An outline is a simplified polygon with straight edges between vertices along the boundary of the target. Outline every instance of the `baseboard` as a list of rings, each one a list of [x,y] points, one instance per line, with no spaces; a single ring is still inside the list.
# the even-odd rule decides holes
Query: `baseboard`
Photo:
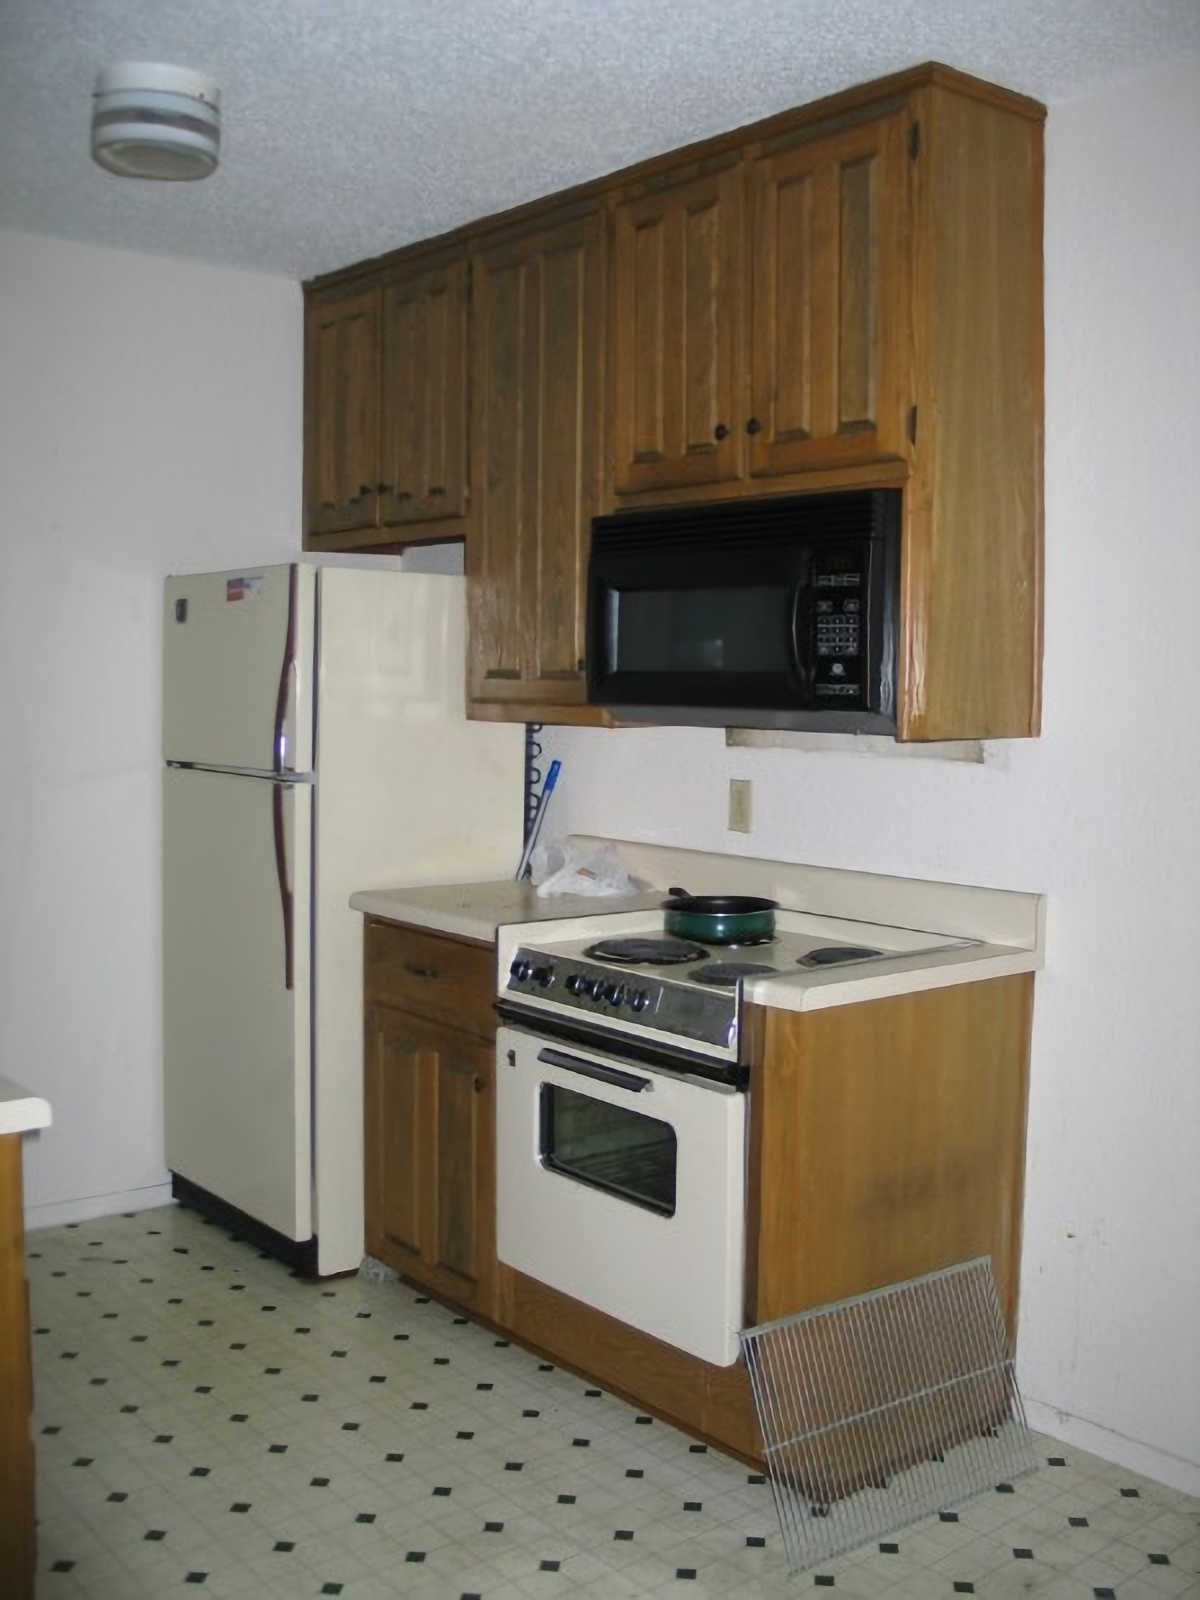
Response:
[[[26,1231],[90,1220],[99,1217],[154,1208],[172,1203],[171,1184],[163,1183],[127,1191],[122,1191],[39,1204],[27,1204],[24,1209],[24,1223]]]
[[[1200,1496],[1200,1464],[1161,1450],[1041,1402],[1022,1396],[1027,1420],[1031,1428],[1118,1465],[1194,1496]]]

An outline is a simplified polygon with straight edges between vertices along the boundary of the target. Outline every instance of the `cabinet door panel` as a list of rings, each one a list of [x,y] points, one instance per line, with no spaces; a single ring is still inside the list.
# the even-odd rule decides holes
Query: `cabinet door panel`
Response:
[[[306,330],[305,493],[305,526],[309,533],[326,533],[373,526],[377,515],[379,368],[379,297],[374,287],[355,294],[309,300]]]
[[[462,258],[387,282],[383,289],[383,407],[381,520],[389,524],[463,516],[466,502],[466,263]]]
[[[753,167],[753,229],[750,470],[753,476],[833,466],[904,454],[906,402],[906,172],[903,116],[897,115],[761,158]]]
[[[471,614],[470,679],[472,699],[557,704],[583,703],[585,688],[582,674],[585,570],[591,518],[598,506],[603,344],[603,234],[598,213],[483,249],[476,261],[473,330],[473,466],[476,494],[468,556]]]
[[[723,481],[740,475],[742,456],[740,353],[742,174],[738,164],[623,203],[616,209],[612,327],[614,389],[611,403],[615,488],[618,493]]]
[[[433,1266],[461,1280],[469,1293],[487,1274],[487,1250],[492,1247],[485,1216],[481,1215],[480,1199],[492,1167],[485,1157],[492,1134],[491,1123],[493,1060],[491,1051],[465,1038],[460,1040],[447,1037],[436,1059],[436,1221]]]
[[[420,1017],[369,1002],[366,1012],[365,1108],[364,1112],[366,1248],[396,1269],[457,1302],[491,1316],[495,1281],[494,1039],[483,1040]]]
[[[378,1008],[369,1009],[366,1020],[365,1107],[365,1187],[367,1248],[403,1271],[418,1271],[428,1230],[426,1198],[428,1145],[425,1129],[427,1106],[428,1042],[416,1020]]]

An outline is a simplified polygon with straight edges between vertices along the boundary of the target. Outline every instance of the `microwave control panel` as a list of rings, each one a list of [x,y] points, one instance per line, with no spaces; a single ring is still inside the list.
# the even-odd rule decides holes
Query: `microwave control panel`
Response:
[[[858,551],[831,553],[815,561],[812,576],[812,604],[813,694],[818,700],[861,703],[863,696],[863,609],[864,563]]]

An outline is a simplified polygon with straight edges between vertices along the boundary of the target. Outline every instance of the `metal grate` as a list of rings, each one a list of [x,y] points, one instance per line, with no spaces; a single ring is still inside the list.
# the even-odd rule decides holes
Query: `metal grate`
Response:
[[[795,1572],[864,1544],[933,1512],[1033,1469],[1035,1462],[988,1257],[982,1258],[748,1330],[741,1333],[788,1565]]]

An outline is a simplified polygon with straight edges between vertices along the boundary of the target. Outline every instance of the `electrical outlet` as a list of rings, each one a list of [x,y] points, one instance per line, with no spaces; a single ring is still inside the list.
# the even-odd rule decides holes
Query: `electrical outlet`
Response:
[[[729,779],[728,815],[728,829],[750,834],[752,826],[752,785],[749,779]]]

